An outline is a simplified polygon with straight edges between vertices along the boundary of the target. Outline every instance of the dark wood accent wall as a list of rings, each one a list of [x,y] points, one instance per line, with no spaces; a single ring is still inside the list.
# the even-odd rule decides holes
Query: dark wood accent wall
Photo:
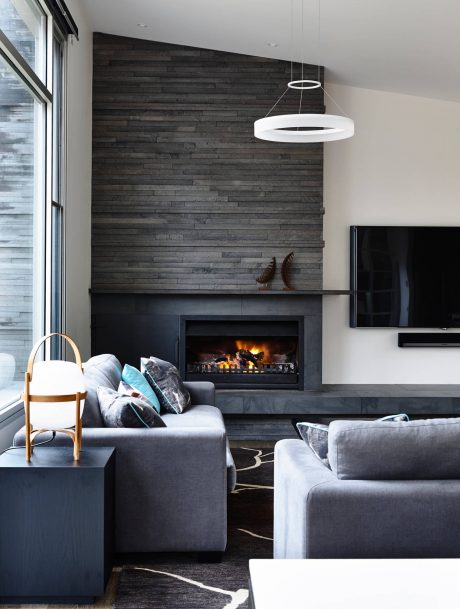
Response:
[[[183,291],[256,288],[255,278],[274,255],[280,264],[286,254],[294,250],[293,284],[300,289],[322,288],[322,213],[323,150],[321,144],[288,145],[257,140],[253,134],[253,122],[267,113],[290,79],[290,63],[281,61],[99,34],[95,34],[94,41],[92,273],[93,289]],[[309,112],[323,113],[324,103],[321,88],[303,94],[303,108]],[[289,91],[277,108],[278,113],[298,112],[300,92]],[[317,67],[305,66],[305,77],[316,78]],[[282,286],[278,273],[274,288]],[[299,67],[295,65],[296,77],[300,78]]]

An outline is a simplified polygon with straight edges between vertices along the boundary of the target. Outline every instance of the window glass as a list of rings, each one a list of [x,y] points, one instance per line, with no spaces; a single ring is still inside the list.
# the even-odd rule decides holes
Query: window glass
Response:
[[[0,406],[17,396],[22,386],[27,359],[34,339],[34,326],[41,330],[43,313],[43,292],[40,236],[43,235],[44,183],[44,105],[37,102],[27,88],[0,57]]]
[[[44,14],[38,6],[33,0],[0,0],[0,28],[30,66],[45,83],[46,72],[46,18]]]
[[[53,185],[52,200],[57,203],[61,203],[61,172],[62,150],[62,87],[63,59],[62,55],[63,47],[62,43],[58,38],[54,37],[53,42],[53,149],[52,153],[53,157]]]

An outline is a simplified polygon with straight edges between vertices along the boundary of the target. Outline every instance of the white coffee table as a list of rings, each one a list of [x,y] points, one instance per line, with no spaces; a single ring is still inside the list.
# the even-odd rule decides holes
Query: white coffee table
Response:
[[[254,559],[249,561],[252,608],[258,609],[460,609],[460,559],[347,559],[269,560]]]

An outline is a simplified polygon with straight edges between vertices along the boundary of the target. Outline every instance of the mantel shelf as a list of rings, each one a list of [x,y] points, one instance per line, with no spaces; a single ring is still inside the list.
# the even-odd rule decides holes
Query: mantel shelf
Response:
[[[166,289],[162,290],[148,289],[139,289],[131,288],[130,290],[94,288],[89,289],[90,294],[118,294],[122,295],[143,294],[162,294],[166,295],[171,294],[190,296],[196,295],[200,296],[205,295],[216,296],[225,295],[248,296],[254,296],[258,295],[263,296],[326,296],[351,295],[351,290],[229,290],[180,290]]]

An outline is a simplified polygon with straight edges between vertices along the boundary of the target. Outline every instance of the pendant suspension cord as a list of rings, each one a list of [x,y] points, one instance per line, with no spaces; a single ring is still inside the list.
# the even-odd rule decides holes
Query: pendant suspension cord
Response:
[[[302,82],[304,79],[304,0],[301,0],[301,63],[301,76]],[[300,90],[299,110],[299,114],[301,113],[303,96],[303,89]]]
[[[291,51],[290,72],[290,80],[293,81],[293,68],[294,46],[294,19],[293,14],[294,10],[293,5],[294,0],[291,0],[290,7],[290,18],[291,40]]]
[[[321,47],[321,0],[318,0],[318,76],[317,80],[321,83],[320,74],[320,69]],[[324,93],[342,113],[345,117],[350,118],[343,108],[340,105],[324,88],[322,83],[320,88],[321,88]]]
[[[289,90],[289,88],[288,86],[282,95],[281,95],[275,103],[270,109],[265,116],[265,118],[269,116],[269,115],[275,108],[281,100],[286,94]]]
[[[301,79],[304,80],[304,26],[304,0],[301,0]]]
[[[323,86],[321,86],[321,88],[327,97],[329,97],[336,107],[342,112],[345,117],[350,118],[348,114],[345,111],[333,97],[325,90]]]
[[[317,59],[318,67],[318,72],[317,79],[320,83],[321,81],[321,70],[320,66],[321,58],[321,0],[318,0],[318,35],[317,39],[318,47],[318,55]]]

